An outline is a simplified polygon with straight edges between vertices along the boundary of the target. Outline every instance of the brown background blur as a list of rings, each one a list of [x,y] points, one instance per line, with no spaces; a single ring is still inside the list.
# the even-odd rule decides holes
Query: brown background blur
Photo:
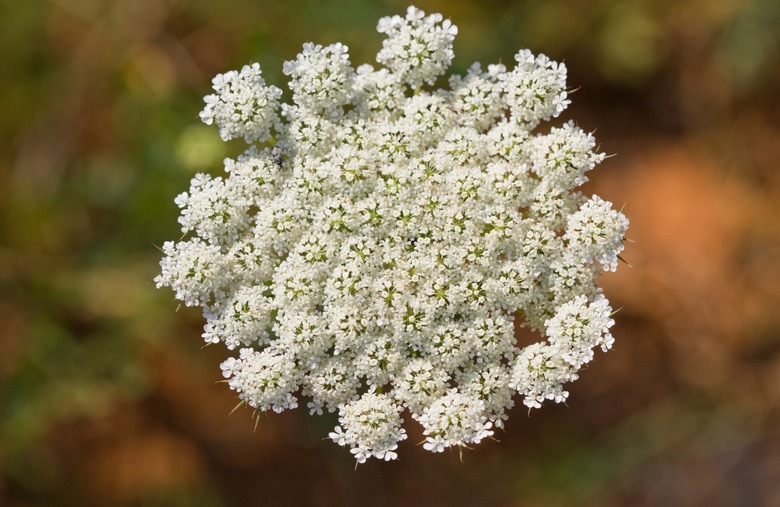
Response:
[[[153,288],[160,255],[154,245],[179,236],[174,199],[196,171],[219,171],[222,157],[236,153],[240,144],[222,144],[215,129],[200,125],[197,116],[214,74],[259,60],[269,81],[283,88],[282,61],[293,58],[305,41],[348,43],[353,64],[372,62],[381,40],[375,29],[377,18],[406,10],[401,1],[141,0],[0,0],[0,506],[398,506],[780,506],[780,49],[780,3],[776,0],[549,0],[418,1],[418,8],[443,14],[459,26],[454,71],[463,72],[473,61],[510,63],[522,46],[568,64],[573,104],[564,116],[595,132],[603,151],[614,155],[593,172],[587,188],[622,207],[631,220],[625,266],[601,279],[608,297],[618,309],[615,350],[598,358],[572,387],[568,406],[551,405],[529,415],[518,399],[505,432],[471,450],[432,455],[415,444],[422,439],[414,423],[395,463],[371,462],[356,468],[348,452],[324,440],[334,417],[309,418],[303,409],[260,417],[256,431],[248,409],[230,413],[237,399],[219,380],[220,347],[201,348],[199,311],[178,308],[170,291]]]

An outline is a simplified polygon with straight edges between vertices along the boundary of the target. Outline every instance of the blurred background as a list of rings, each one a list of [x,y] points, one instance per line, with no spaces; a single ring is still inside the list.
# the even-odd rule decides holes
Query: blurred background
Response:
[[[526,47],[567,63],[573,103],[563,116],[595,132],[603,151],[614,155],[592,173],[588,189],[624,208],[631,221],[624,265],[601,281],[616,308],[615,350],[598,358],[571,388],[568,406],[551,405],[529,415],[521,403],[511,412],[507,431],[471,450],[432,455],[415,444],[423,439],[413,423],[398,462],[355,465],[348,452],[324,440],[334,417],[312,418],[299,410],[252,419],[224,384],[219,384],[220,347],[202,348],[200,312],[178,307],[171,291],[154,288],[162,241],[179,237],[175,199],[196,171],[220,172],[222,158],[240,151],[241,145],[221,143],[216,129],[201,125],[197,118],[212,75],[258,60],[269,81],[283,88],[282,61],[294,58],[304,41],[348,43],[353,63],[372,62],[382,40],[375,31],[377,18],[406,11],[402,1],[143,0],[0,0],[0,506],[395,506],[780,506],[780,3],[776,0],[419,0],[416,5],[428,12],[441,12],[459,26],[454,71],[463,72],[474,61],[512,63],[516,50]]]

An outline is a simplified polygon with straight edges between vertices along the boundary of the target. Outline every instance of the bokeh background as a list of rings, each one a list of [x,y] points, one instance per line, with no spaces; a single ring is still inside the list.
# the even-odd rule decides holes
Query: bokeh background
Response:
[[[402,1],[149,0],[0,0],[0,506],[395,506],[779,506],[780,495],[780,3],[776,0],[418,0],[418,8],[443,13],[459,26],[454,70],[462,72],[474,61],[511,63],[516,50],[527,47],[568,64],[573,104],[564,116],[595,132],[603,151],[614,155],[593,172],[588,188],[623,207],[631,220],[625,265],[601,280],[617,314],[615,350],[598,358],[573,386],[568,406],[550,406],[529,415],[521,403],[512,411],[506,432],[472,450],[432,455],[422,450],[414,424],[396,462],[355,465],[348,452],[324,440],[334,418],[311,418],[302,410],[252,419],[224,384],[219,384],[219,347],[202,348],[199,311],[177,307],[171,291],[154,289],[160,254],[155,245],[179,236],[175,198],[196,171],[221,171],[221,158],[238,152],[240,144],[222,144],[215,129],[200,125],[197,116],[213,75],[258,60],[269,80],[283,88],[282,61],[293,58],[304,41],[348,43],[353,63],[372,62],[381,40],[375,29],[378,17],[405,12]]]

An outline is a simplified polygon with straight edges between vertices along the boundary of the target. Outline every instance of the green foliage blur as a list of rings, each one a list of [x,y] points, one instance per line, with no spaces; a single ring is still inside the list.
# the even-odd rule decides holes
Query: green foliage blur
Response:
[[[766,429],[778,407],[757,399],[749,410],[720,397],[735,376],[705,384],[674,371],[676,325],[661,303],[619,293],[627,284],[615,283],[609,296],[625,306],[616,331],[621,365],[599,356],[584,387],[574,389],[573,408],[549,407],[528,419],[522,408],[513,412],[506,441],[459,457],[428,457],[409,446],[409,462],[368,465],[354,473],[349,454],[322,440],[330,423],[295,413],[260,417],[257,432],[247,412],[229,415],[235,397],[219,381],[220,350],[201,350],[199,312],[179,307],[171,292],[154,288],[162,242],[179,237],[175,199],[196,172],[219,172],[223,158],[237,153],[242,145],[221,142],[216,129],[201,125],[197,116],[213,75],[257,60],[270,82],[285,89],[281,62],[294,58],[304,41],[348,44],[353,64],[371,62],[382,41],[375,30],[378,17],[403,13],[407,4],[399,1],[145,0],[0,0],[0,420],[0,506],[141,505],[148,506],[309,505],[363,505],[367,494],[375,505],[430,503],[437,505],[661,505],[751,505],[728,495],[705,496],[694,465],[664,467],[665,460],[683,460],[700,446],[759,453],[757,469],[728,494],[780,477],[779,456],[761,454],[750,446],[768,442],[778,451],[779,434]],[[596,132],[605,150],[621,154],[663,152],[683,147],[709,161],[705,172],[719,184],[728,176],[756,195],[744,201],[778,203],[777,136],[780,131],[780,3],[775,0],[482,0],[417,1],[425,12],[441,12],[459,26],[454,72],[464,72],[473,61],[511,63],[516,50],[526,47],[567,63],[574,92],[570,117]],[[766,366],[777,381],[778,322],[767,313],[780,297],[768,287],[753,310],[745,309],[731,329],[757,336],[755,346],[736,347],[735,373]],[[775,280],[780,249],[775,234],[754,224],[733,234],[746,245],[739,260]],[[633,209],[626,191],[643,178],[627,170],[608,191]],[[621,172],[620,156],[595,174],[596,184]],[[702,329],[715,328],[719,313],[709,307],[701,310]],[[653,479],[693,490],[656,492]],[[629,251],[635,272],[643,273],[643,250]],[[780,502],[776,488],[759,497],[737,497]],[[673,469],[691,474],[689,480],[670,480]]]

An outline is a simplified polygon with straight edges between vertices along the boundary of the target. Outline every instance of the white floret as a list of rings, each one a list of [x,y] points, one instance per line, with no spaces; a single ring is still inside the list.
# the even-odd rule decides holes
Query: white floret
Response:
[[[523,49],[514,56],[517,64],[511,72],[507,73],[503,81],[504,99],[513,120],[526,126],[530,129],[535,127],[541,122],[560,115],[566,108],[571,101],[567,98],[566,81],[567,70],[565,64],[552,61],[544,55],[534,56],[529,50]]]
[[[399,442],[407,438],[406,432],[402,426],[401,409],[389,396],[378,394],[366,394],[358,399],[339,406],[339,424],[329,436],[336,444],[349,447],[359,464],[365,462],[367,458],[374,457],[387,461],[397,458],[396,450]]]
[[[208,125],[217,124],[223,141],[241,137],[248,143],[267,141],[278,120],[276,112],[282,92],[278,87],[266,85],[259,64],[246,65],[239,71],[230,71],[216,76],[213,80],[213,89],[217,92],[204,98],[206,106],[200,113],[201,120]]]
[[[423,83],[432,84],[436,78],[444,73],[454,57],[452,43],[459,30],[448,20],[443,20],[442,14],[433,14],[426,17],[424,12],[414,7],[409,7],[405,18],[398,16],[386,17],[379,20],[377,31],[386,35],[382,49],[377,56],[377,61],[385,66],[414,89],[419,89]]]
[[[295,60],[285,62],[283,66],[283,73],[291,78],[289,84],[293,94],[293,100],[300,107],[304,108],[313,113],[329,117],[338,115],[340,108],[352,99],[352,84],[355,73],[350,64],[347,46],[337,43],[325,47],[307,42]]]
[[[483,439],[493,435],[493,424],[489,419],[489,413],[483,401],[477,397],[468,395],[452,389],[429,406],[425,408],[422,414],[416,414],[415,419],[423,426],[426,437],[424,448],[432,452],[441,452],[446,448],[454,446],[466,447],[470,444],[479,444]]]

